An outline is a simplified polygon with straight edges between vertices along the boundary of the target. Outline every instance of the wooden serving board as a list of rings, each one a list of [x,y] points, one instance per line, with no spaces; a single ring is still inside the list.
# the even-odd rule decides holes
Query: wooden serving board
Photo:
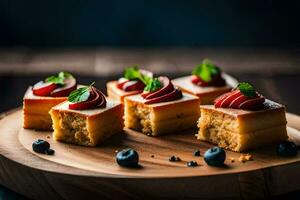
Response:
[[[85,198],[92,199],[142,199],[152,198],[161,199],[178,198],[193,199],[197,198],[212,199],[216,198],[241,199],[250,199],[282,194],[293,191],[300,190],[300,155],[293,158],[286,158],[278,157],[275,152],[275,146],[260,149],[249,153],[253,156],[254,160],[243,163],[239,161],[240,153],[227,152],[226,167],[211,167],[206,165],[202,157],[193,157],[193,153],[197,148],[203,153],[213,145],[196,140],[194,135],[198,130],[189,131],[182,133],[159,137],[149,137],[138,132],[126,129],[124,134],[114,137],[101,146],[97,147],[84,147],[62,143],[52,140],[51,132],[45,132],[22,129],[22,110],[17,110],[3,116],[0,122],[0,183],[19,193],[34,199],[81,199]],[[141,167],[136,169],[124,168],[117,165],[115,161],[116,150],[120,150],[127,147],[135,148],[139,153]],[[55,155],[51,156],[34,153],[31,148],[32,142],[37,139],[43,139],[48,140],[55,151]],[[289,136],[296,142],[300,142],[300,117],[292,114],[287,114]],[[186,166],[186,162],[192,160],[197,161],[198,167],[191,168]],[[171,155],[179,156],[182,162],[168,162]],[[235,161],[231,162],[232,157]]]

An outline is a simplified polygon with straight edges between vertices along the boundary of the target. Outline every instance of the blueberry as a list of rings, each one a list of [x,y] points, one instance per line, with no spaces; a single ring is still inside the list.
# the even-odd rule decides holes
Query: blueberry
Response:
[[[187,161],[187,166],[190,167],[194,167],[198,166],[198,163],[195,161],[189,161],[188,163]]]
[[[223,166],[226,157],[226,153],[225,152],[222,148],[218,147],[212,147],[205,152],[204,157],[205,162],[209,165],[214,166]]]
[[[286,141],[279,143],[276,147],[276,149],[277,155],[287,157],[292,157],[297,155],[298,151],[296,144],[292,142],[288,141]]]
[[[135,150],[128,148],[130,149],[125,149],[117,153],[116,158],[117,163],[121,166],[128,167],[137,167],[138,165],[139,158],[138,154]]]
[[[196,150],[195,152],[194,150],[194,156],[200,156],[201,155],[200,150]]]
[[[44,153],[42,154],[46,153],[46,151],[50,148],[50,144],[47,141],[39,139],[35,141],[34,141],[32,145],[33,152],[34,151],[38,153]]]

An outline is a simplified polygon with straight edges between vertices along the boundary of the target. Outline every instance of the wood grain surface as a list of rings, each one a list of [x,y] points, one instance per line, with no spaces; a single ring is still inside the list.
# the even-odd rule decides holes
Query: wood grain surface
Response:
[[[193,157],[193,150],[200,149],[202,155],[206,149],[213,146],[207,143],[197,141],[194,136],[195,131],[191,131],[162,137],[149,137],[137,132],[128,130],[120,137],[113,138],[103,145],[95,148],[76,146],[57,142],[48,137],[51,133],[21,129],[21,115],[22,111],[18,110],[9,114],[0,120],[0,179],[2,184],[19,193],[34,199],[79,199],[90,197],[89,199],[137,199],[141,198],[148,199],[155,198],[159,199],[178,198],[193,199],[197,198],[212,199],[216,198],[235,199],[241,199],[266,198],[300,189],[300,175],[298,171],[300,164],[300,156],[293,158],[283,158],[276,156],[274,146],[251,152],[255,160],[244,163],[241,163],[238,159],[241,154],[227,151],[226,166],[219,168],[207,166],[203,161],[203,157]],[[133,147],[139,152],[141,168],[136,169],[120,168],[115,162],[115,151],[126,147]],[[39,138],[48,140],[56,151],[55,156],[48,156],[34,153],[31,149],[32,141]],[[295,129],[299,129],[300,116],[287,114],[289,126],[288,130],[290,137],[299,142],[300,133]],[[201,165],[194,168],[186,168],[186,161],[195,160]],[[172,155],[180,156],[181,162],[169,162],[168,158]],[[231,163],[230,158],[234,158],[235,162]]]
[[[191,72],[195,65],[200,63],[205,58],[209,58],[216,62],[224,71],[229,73],[236,72],[241,72],[245,73],[252,72],[264,74],[281,73],[285,73],[299,71],[299,66],[300,62],[299,55],[299,49],[257,48],[226,48],[218,47],[210,48],[206,47],[198,48],[179,47],[175,48],[113,48],[104,47],[100,48],[51,48],[31,49],[25,48],[7,49],[0,49],[0,73],[26,74],[47,73],[51,73],[63,70],[71,71],[75,73],[88,75],[92,74],[104,76],[111,75],[122,72],[125,66],[135,65],[137,64],[155,73],[170,73]]]

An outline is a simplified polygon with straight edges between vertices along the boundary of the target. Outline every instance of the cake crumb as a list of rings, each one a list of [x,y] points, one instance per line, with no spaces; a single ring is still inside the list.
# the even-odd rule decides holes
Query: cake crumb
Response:
[[[46,136],[48,140],[49,139],[52,137],[49,135]]]
[[[253,160],[253,156],[250,154],[246,154],[245,157],[247,161],[252,161]]]
[[[180,162],[181,160],[181,158],[173,155],[173,157],[172,155],[169,159],[170,162]]]
[[[169,156],[169,161],[172,162],[176,161],[176,157],[175,156],[171,156],[170,158]]]
[[[239,157],[239,161],[243,163],[247,162],[246,161],[245,157],[246,156],[242,155]]]
[[[235,161],[235,159],[234,158],[230,158],[231,163],[234,163]]]
[[[151,155],[151,158],[154,158],[154,155]]]
[[[118,153],[119,151],[120,150],[115,150],[115,153]]]
[[[252,161],[253,160],[253,156],[250,154],[243,154],[239,157],[239,161],[243,163],[247,162],[248,161]]]

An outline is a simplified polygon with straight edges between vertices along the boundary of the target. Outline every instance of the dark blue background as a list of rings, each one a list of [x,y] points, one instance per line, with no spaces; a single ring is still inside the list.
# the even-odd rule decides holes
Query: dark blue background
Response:
[[[237,0],[221,1],[209,0],[205,1],[197,0],[144,0],[133,0],[129,1],[115,0],[108,1],[94,0],[58,0],[46,1],[42,0],[36,1],[24,0],[1,0],[0,5],[0,46],[20,45],[36,47],[51,46],[170,46],[178,45],[183,46],[274,46],[294,47],[300,44],[300,33],[299,22],[300,16],[298,3],[294,1],[285,1],[257,0],[247,1]]]

